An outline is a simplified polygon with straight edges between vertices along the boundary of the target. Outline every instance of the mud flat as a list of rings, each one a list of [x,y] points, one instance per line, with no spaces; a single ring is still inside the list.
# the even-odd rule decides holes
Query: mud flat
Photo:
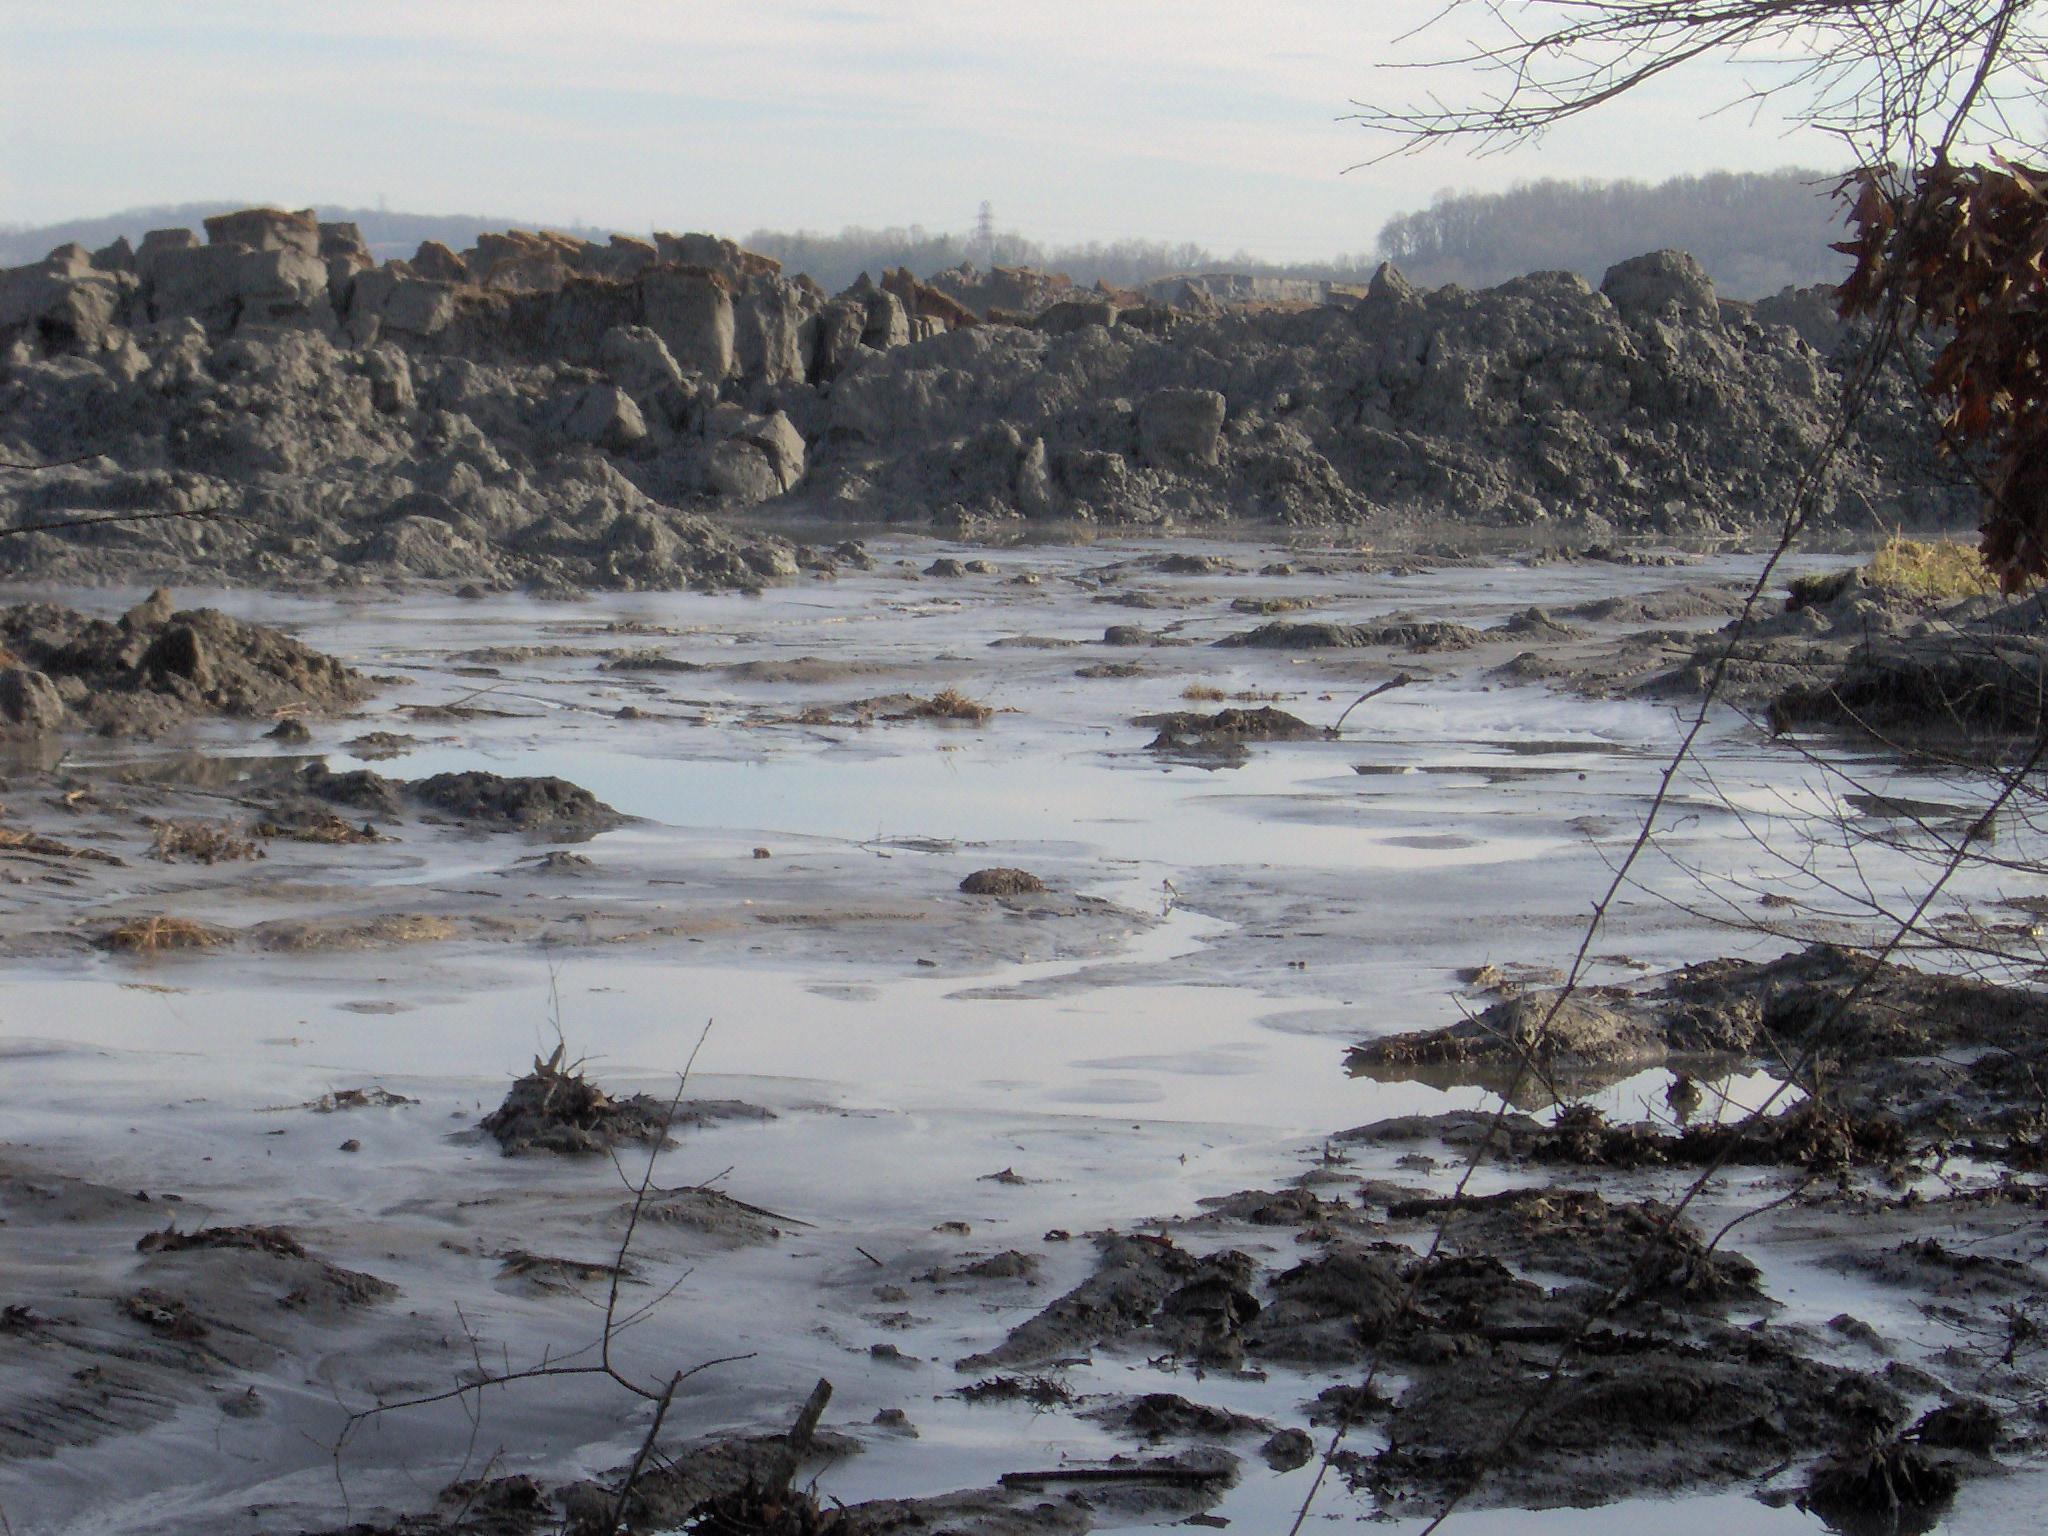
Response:
[[[688,1370],[628,1516],[662,1530],[793,1482],[855,1509],[845,1529],[1077,1532],[1188,1519],[1282,1531],[1335,1443],[1316,1515],[1410,1528],[1471,1483],[1460,1519],[1489,1532],[1846,1528],[1872,1488],[1904,1490],[1919,1530],[2023,1529],[2042,1492],[2037,998],[1903,971],[1848,1008],[1842,945],[1871,937],[1864,915],[1766,903],[1751,828],[1760,813],[1808,847],[1807,879],[1842,878],[1828,839],[1846,823],[1883,833],[1854,854],[1874,893],[1910,892],[1926,871],[1915,830],[1971,803],[1967,770],[1853,747],[1863,800],[1737,710],[1715,718],[1667,833],[1594,950],[1590,990],[1533,1082],[1502,1059],[1637,824],[1680,726],[1683,674],[1752,568],[1729,556],[1675,565],[1391,559],[1320,541],[967,548],[872,539],[830,579],[736,595],[315,597],[174,591],[171,614],[211,609],[346,668],[347,693],[190,710],[122,735],[79,711],[12,733],[1,827],[0,1502],[14,1531],[542,1530],[601,1518],[646,1435],[649,1405],[604,1377],[571,1371],[448,1397],[478,1374],[590,1363],[612,1303],[615,1365],[642,1385]],[[1973,869],[1934,918],[2032,922],[2003,874]],[[26,592],[117,628],[143,592]],[[1787,1051],[1832,1062],[1825,1106],[1781,1085]],[[819,1378],[835,1388],[812,1434],[788,1440]],[[1675,1222],[1670,1211],[1708,1162],[1726,1165]]]

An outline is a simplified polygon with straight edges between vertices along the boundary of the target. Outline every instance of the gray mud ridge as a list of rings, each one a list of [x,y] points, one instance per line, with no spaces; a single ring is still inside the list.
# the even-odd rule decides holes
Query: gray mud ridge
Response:
[[[1782,682],[1770,697],[1769,720],[1774,730],[1829,727],[1908,744],[1963,744],[1994,752],[2040,734],[2048,693],[2048,611],[2039,595],[2018,601],[1978,596],[1939,604],[1908,603],[1851,570],[1823,585],[1794,592],[1786,613],[1775,622],[1781,633],[1803,624],[1813,654],[1790,683]]]
[[[1659,695],[1698,695],[1718,674],[1720,699],[1758,714],[1775,733],[1824,729],[1859,736],[1888,746],[1996,757],[2028,742],[2041,731],[2048,692],[2048,608],[2041,596],[1928,599],[1887,585],[1859,567],[1795,580],[1784,603],[1761,603],[1746,623],[1739,618],[1744,593],[1730,586],[1680,587],[1639,597],[1606,599],[1564,610],[1570,618],[1653,626],[1724,616],[1729,622],[1711,633],[1657,628],[1640,629],[1600,656],[1562,658],[1532,652],[1516,658],[1503,671],[1520,679],[1566,682],[1592,693],[1639,691]]]
[[[174,611],[168,594],[158,591],[113,622],[42,602],[0,610],[0,734],[22,736],[79,728],[107,735],[152,734],[201,715],[256,718],[290,712],[332,713],[363,698],[367,682],[352,669],[272,628],[231,618],[213,609]]]
[[[81,1232],[135,1251],[133,1268],[117,1280],[53,1290],[35,1288],[24,1270],[0,1315],[0,1461],[44,1458],[112,1436],[138,1433],[210,1398],[224,1416],[256,1417],[269,1410],[247,1378],[304,1349],[310,1335],[325,1341],[361,1313],[396,1296],[396,1287],[378,1277],[346,1269],[309,1252],[292,1232],[276,1227],[164,1227],[165,1207],[149,1197],[9,1166],[0,1168],[0,1215],[25,1239],[39,1227],[56,1228],[49,1240],[69,1243]]]
[[[1350,624],[1327,622],[1275,622],[1216,641],[1217,646],[1289,650],[1384,648],[1421,652],[1471,649],[1483,640],[1479,631],[1455,622],[1422,619],[1407,615],[1392,615],[1386,620],[1368,624]]]
[[[18,527],[145,512],[153,522],[96,522],[0,541],[0,570],[72,580],[198,575],[244,582],[353,585],[410,578],[486,588],[750,586],[837,564],[835,556],[721,528],[718,515],[745,508],[904,518],[971,530],[1043,519],[1177,525],[1232,520],[1330,526],[1408,517],[1512,526],[1562,522],[1581,534],[1735,535],[1774,519],[1830,422],[1839,388],[1836,363],[1800,334],[1838,341],[1820,296],[1790,293],[1752,306],[1721,301],[1691,258],[1665,251],[1616,265],[1596,292],[1573,275],[1539,274],[1483,292],[1414,290],[1395,271],[1320,303],[1228,310],[1026,285],[1036,310],[989,305],[978,283],[955,282],[970,303],[901,271],[834,296],[729,242],[698,234],[591,244],[512,231],[459,254],[429,242],[411,260],[374,265],[353,226],[270,209],[207,220],[207,242],[175,230],[0,272],[0,455],[54,467],[0,482],[0,520]],[[1823,512],[1915,522],[1963,510],[1973,498],[1942,469],[1908,381],[1899,377],[1858,425]]]

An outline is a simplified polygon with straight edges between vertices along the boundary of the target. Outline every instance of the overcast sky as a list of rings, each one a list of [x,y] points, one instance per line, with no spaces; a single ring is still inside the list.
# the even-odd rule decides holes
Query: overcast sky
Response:
[[[1533,151],[1477,161],[1443,151],[1349,171],[1377,145],[1343,116],[1354,99],[1411,97],[1423,81],[1388,64],[1445,53],[1456,33],[1400,41],[1440,0],[514,0],[0,0],[0,223],[39,223],[138,205],[212,199],[511,215],[535,220],[726,232],[912,223],[963,231],[987,198],[1002,225],[1051,243],[1141,235],[1286,260],[1365,250],[1388,215],[1426,203],[1437,188],[1491,186],[1547,175],[1661,177],[1679,172],[1833,162],[1830,146],[1720,108],[1741,93],[1740,73],[1714,70],[1610,107]]]

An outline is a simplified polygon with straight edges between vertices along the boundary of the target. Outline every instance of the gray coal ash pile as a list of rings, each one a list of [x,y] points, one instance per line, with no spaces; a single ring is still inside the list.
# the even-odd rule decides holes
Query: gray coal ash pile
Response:
[[[701,235],[589,242],[517,231],[376,266],[353,226],[263,208],[207,220],[207,240],[177,229],[0,273],[0,458],[51,467],[0,472],[0,527],[75,525],[0,539],[0,573],[78,581],[211,579],[279,585],[423,581],[547,590],[757,586],[830,558],[733,525],[740,508],[986,533],[1036,520],[1185,528],[1231,522],[1318,527],[1464,525],[1557,529],[1564,537],[1726,537],[1776,525],[1836,409],[1841,337],[1824,294],[1794,291],[1753,305],[1721,301],[1691,258],[1665,251],[1617,265],[1596,292],[1571,274],[1534,275],[1485,292],[1414,290],[1388,267],[1367,287],[1225,307],[1201,284],[1155,285],[1154,296],[1081,289],[1047,274],[959,269],[924,283],[902,270],[834,296],[727,241]],[[1938,462],[1924,411],[1901,372],[1852,439],[1822,499],[1824,520],[1925,524],[1967,515],[1972,497]]]

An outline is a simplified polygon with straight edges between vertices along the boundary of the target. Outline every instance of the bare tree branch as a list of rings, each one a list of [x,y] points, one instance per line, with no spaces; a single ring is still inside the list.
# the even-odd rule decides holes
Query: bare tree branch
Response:
[[[1376,161],[1455,138],[1486,154],[1525,145],[1557,127],[1684,69],[1715,64],[1740,68],[1753,78],[1733,99],[1754,108],[1768,103],[1846,143],[1860,164],[1915,161],[1964,141],[2009,144],[2015,107],[2038,99],[2048,39],[2033,0],[1500,0],[1452,0],[1414,35],[1458,37],[1433,59],[1393,67],[1472,76],[1474,100],[1451,104],[1432,94],[1412,104],[1361,103],[1352,119],[1392,140]]]

